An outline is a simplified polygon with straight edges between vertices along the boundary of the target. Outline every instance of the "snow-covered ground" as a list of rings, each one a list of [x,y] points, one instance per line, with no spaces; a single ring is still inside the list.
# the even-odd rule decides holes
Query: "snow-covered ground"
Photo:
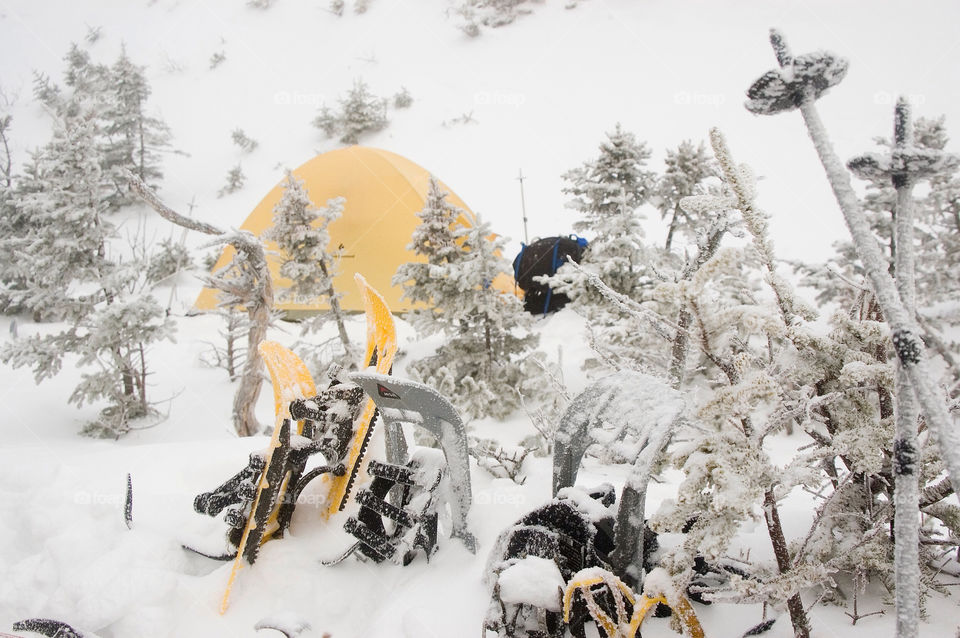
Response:
[[[236,226],[289,168],[337,145],[309,125],[322,102],[332,103],[359,77],[384,96],[407,86],[415,100],[411,110],[393,111],[391,127],[362,141],[408,156],[435,173],[518,247],[521,234],[517,170],[524,169],[531,236],[568,233],[574,214],[562,212],[561,174],[592,156],[604,133],[618,120],[653,147],[656,169],[665,149],[720,125],[738,158],[761,174],[760,203],[772,214],[771,229],[781,257],[818,259],[843,232],[842,222],[798,117],[754,118],[742,108],[743,90],[775,62],[766,39],[769,26],[782,27],[797,51],[829,48],[851,58],[850,77],[819,104],[843,157],[864,151],[875,135],[889,135],[893,101],[900,92],[913,98],[918,116],[948,114],[948,125],[960,123],[960,68],[955,64],[960,6],[954,2],[807,2],[582,0],[574,10],[557,1],[535,5],[535,14],[471,40],[457,30],[445,0],[374,1],[366,14],[334,17],[325,3],[282,0],[266,12],[225,0],[130,2],[1,0],[0,13],[0,107],[13,115],[12,146],[16,163],[48,138],[49,120],[31,97],[31,72],[38,69],[58,81],[69,41],[81,41],[90,27],[102,27],[102,37],[90,50],[102,62],[113,62],[123,43],[134,62],[148,65],[154,105],[172,129],[176,151],[166,157],[163,198],[182,211],[195,198],[194,216],[225,226]],[[298,508],[289,537],[264,546],[259,562],[240,576],[227,615],[216,613],[230,567],[185,553],[180,543],[217,544],[223,524],[192,512],[192,497],[217,485],[243,465],[250,451],[265,447],[266,438],[236,439],[229,419],[233,388],[223,371],[201,365],[200,358],[222,329],[218,318],[184,316],[200,287],[184,276],[175,288],[158,291],[163,302],[172,294],[177,342],[158,344],[150,354],[152,393],[168,416],[160,425],[113,442],[78,438],[75,432],[98,411],[66,404],[80,373],[68,363],[60,376],[37,387],[28,371],[0,367],[0,629],[28,616],[56,617],[105,637],[270,635],[253,629],[263,617],[301,617],[314,627],[309,635],[442,637],[479,634],[488,599],[480,577],[498,532],[550,497],[550,459],[528,457],[522,486],[473,468],[472,529],[481,545],[476,556],[447,538],[429,564],[421,559],[405,568],[348,561],[332,568],[319,565],[348,543],[336,520],[325,526],[309,502]],[[882,592],[873,590],[860,601],[860,613],[887,610],[853,625],[842,607],[816,606],[812,612],[815,636],[850,638],[893,633],[892,611]],[[566,311],[538,323],[542,350],[552,357],[562,345],[565,381],[574,392],[587,384],[579,365],[587,353],[584,326]],[[716,605],[696,608],[709,637],[738,636],[761,619],[760,608]],[[960,626],[956,596],[928,600],[923,637],[953,637]],[[514,445],[534,430],[523,413],[503,422],[476,422],[477,433]],[[807,528],[811,502],[798,496],[780,512],[791,539]],[[622,484],[627,470],[588,460],[579,482]],[[744,530],[739,543],[755,557],[771,553],[763,526]],[[217,199],[228,168],[241,161],[248,183],[239,193]],[[648,512],[671,495],[680,476],[669,471],[648,497]],[[127,531],[121,512],[127,472],[134,481],[134,527]],[[409,360],[428,347],[401,321],[400,345]],[[229,140],[237,126],[261,143],[256,152],[245,156]],[[645,637],[672,636],[667,620],[644,623]],[[262,423],[273,419],[269,387],[257,410]],[[290,344],[297,330],[280,324],[269,337]],[[147,215],[149,228],[161,238],[171,233],[166,223]],[[783,638],[793,634],[785,617],[766,635]],[[16,330],[22,335],[41,329],[20,318]],[[221,50],[227,60],[211,71],[209,57]],[[355,317],[348,328],[360,340],[363,319]],[[382,442],[374,441],[369,457],[383,458]],[[0,319],[1,335],[11,334],[11,319]],[[468,113],[477,123],[449,124]],[[200,255],[203,237],[187,238]],[[797,444],[785,437],[777,442],[789,451]]]

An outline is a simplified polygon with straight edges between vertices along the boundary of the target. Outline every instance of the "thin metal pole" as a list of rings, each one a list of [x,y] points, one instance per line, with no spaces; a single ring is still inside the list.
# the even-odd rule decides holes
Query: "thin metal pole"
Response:
[[[522,173],[522,169],[520,169],[518,178],[517,178],[520,184],[520,188],[522,212],[524,239],[524,244],[529,244],[528,231],[527,225],[528,219],[526,213],[523,182],[525,178]]]

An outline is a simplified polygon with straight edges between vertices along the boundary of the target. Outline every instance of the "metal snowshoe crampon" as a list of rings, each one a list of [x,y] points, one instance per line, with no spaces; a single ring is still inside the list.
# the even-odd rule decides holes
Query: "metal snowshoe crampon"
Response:
[[[529,514],[502,534],[489,564],[487,580],[492,596],[483,630],[505,637],[530,638],[585,637],[585,625],[592,622],[608,636],[634,636],[650,609],[673,609],[680,617],[687,637],[702,638],[702,630],[685,596],[665,596],[662,587],[644,588],[646,574],[655,568],[651,560],[658,537],[646,527],[643,517],[647,484],[668,441],[682,418],[685,406],[682,396],[657,378],[624,371],[591,384],[571,402],[558,427],[554,442],[553,473],[553,501]],[[609,485],[589,491],[574,487],[582,458],[591,444],[620,445],[632,451],[632,466],[617,507],[615,490]],[[545,558],[556,568],[551,577],[550,565],[541,563]],[[645,591],[641,596],[634,595],[634,588]]]
[[[350,380],[360,385],[378,406],[381,418],[385,422],[387,462],[371,461],[366,472],[374,477],[369,486],[358,492],[356,499],[361,506],[357,516],[346,520],[345,529],[359,540],[338,562],[355,551],[376,562],[387,560],[407,565],[420,549],[429,560],[436,546],[438,521],[441,515],[450,519],[450,535],[461,540],[469,551],[475,552],[477,542],[466,526],[472,500],[465,426],[450,402],[435,390],[422,384],[381,374],[364,372],[350,374]],[[404,423],[424,428],[437,440],[440,450],[418,448],[408,459],[408,446],[401,427]]]

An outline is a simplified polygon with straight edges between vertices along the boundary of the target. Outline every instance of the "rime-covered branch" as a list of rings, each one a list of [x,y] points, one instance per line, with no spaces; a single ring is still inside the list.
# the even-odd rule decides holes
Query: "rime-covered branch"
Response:
[[[178,213],[162,202],[150,188],[134,174],[128,171],[127,176],[132,190],[165,219],[182,227],[216,237],[220,242],[232,245],[236,251],[236,256],[229,266],[207,278],[208,284],[227,294],[223,305],[243,307],[247,311],[249,322],[247,330],[248,346],[240,382],[234,397],[232,417],[235,429],[242,436],[248,436],[258,433],[261,428],[254,412],[261,388],[263,376],[262,371],[263,365],[258,348],[259,343],[265,339],[273,302],[272,280],[262,242],[254,234],[244,231],[227,232],[211,225],[188,218]]]
[[[179,226],[205,234],[212,235],[223,235],[227,232],[209,224],[186,217],[166,206],[148,186],[136,175],[127,169],[126,174],[130,188],[146,203],[165,219]]]

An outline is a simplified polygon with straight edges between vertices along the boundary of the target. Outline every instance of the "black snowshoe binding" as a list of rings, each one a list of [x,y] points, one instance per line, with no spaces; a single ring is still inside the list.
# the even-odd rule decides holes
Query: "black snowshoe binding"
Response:
[[[432,465],[415,459],[403,465],[371,461],[366,471],[374,478],[367,487],[357,492],[356,500],[360,506],[357,516],[348,518],[343,528],[359,540],[355,547],[362,555],[378,563],[387,560],[404,565],[410,564],[420,549],[429,558],[436,548],[438,531],[437,491],[443,477],[442,466]]]

